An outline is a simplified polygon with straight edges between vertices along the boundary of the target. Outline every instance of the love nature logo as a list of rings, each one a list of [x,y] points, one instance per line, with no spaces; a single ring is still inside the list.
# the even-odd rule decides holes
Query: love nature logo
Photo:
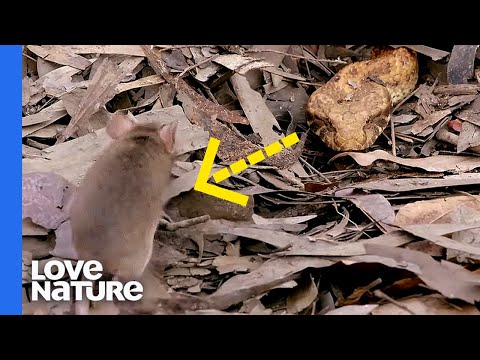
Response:
[[[32,301],[38,301],[40,297],[47,301],[69,301],[73,300],[82,302],[84,294],[89,301],[112,301],[115,299],[119,301],[139,301],[143,296],[143,287],[141,283],[137,281],[131,281],[124,283],[116,280],[106,281],[99,281],[102,276],[103,267],[99,261],[92,260],[86,261],[80,260],[76,262],[68,260],[61,261],[57,260],[52,260],[46,263],[43,270],[43,274],[40,274],[39,267],[39,261],[34,260],[32,263]],[[98,280],[98,284],[98,292],[94,292],[94,286]],[[70,281],[62,280],[66,274],[70,279]]]

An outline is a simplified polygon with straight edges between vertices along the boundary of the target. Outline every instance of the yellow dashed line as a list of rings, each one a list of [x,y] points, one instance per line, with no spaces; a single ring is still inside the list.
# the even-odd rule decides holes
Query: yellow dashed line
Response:
[[[231,176],[227,167],[226,167],[222,169],[213,174],[213,176],[214,180],[218,183],[222,181],[223,181]]]
[[[299,142],[300,141],[296,133],[293,133],[289,135],[282,139],[281,140],[286,149],[287,148]]]
[[[266,159],[265,158],[265,157],[262,151],[263,150],[259,150],[248,156],[247,155],[248,162],[249,160],[250,165],[254,165]]]
[[[264,149],[267,155],[268,156],[270,157],[278,153],[283,150],[283,148],[280,143],[280,142],[277,141],[265,147]]]
[[[236,174],[241,172],[248,168],[248,166],[245,161],[246,160],[242,159],[230,165],[230,168],[233,174]]]
[[[247,156],[249,166],[244,159],[239,160],[229,166],[222,169],[213,174],[213,177],[216,183],[220,183],[230,177],[231,175],[228,169],[230,169],[233,174],[238,174],[246,169],[250,166],[254,165],[264,160],[265,160],[265,156],[262,151],[263,150],[259,150]],[[270,157],[280,152],[285,148],[288,148],[300,141],[296,133],[293,133],[265,147],[264,148],[266,155]],[[282,143],[284,147],[280,144]]]

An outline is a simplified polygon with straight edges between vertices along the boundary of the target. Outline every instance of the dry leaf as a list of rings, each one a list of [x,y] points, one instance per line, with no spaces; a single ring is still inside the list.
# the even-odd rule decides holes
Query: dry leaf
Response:
[[[294,120],[299,124],[303,124],[306,122],[305,117],[305,107],[309,97],[305,90],[302,86],[297,86],[284,82],[286,86],[276,90],[275,93],[270,93],[266,90],[269,95],[266,104],[275,117],[280,120]]]
[[[467,121],[478,126],[480,126],[480,97],[476,95],[476,99],[462,110],[455,114],[457,118],[462,120]]]
[[[275,217],[277,218],[265,218],[255,214],[252,215],[252,220],[253,220],[255,224],[263,225],[272,224],[298,224],[316,218],[317,216],[316,214],[301,216],[300,216],[281,218]]]
[[[480,173],[462,173],[462,174],[446,176],[442,178],[425,178],[419,177],[395,179],[387,179],[377,180],[354,184],[354,188],[359,188],[367,190],[378,190],[390,192],[402,192],[428,189],[444,187],[451,187],[471,185],[480,183]]]
[[[91,84],[88,88],[85,96],[80,103],[75,113],[63,134],[58,139],[56,144],[62,143],[74,133],[80,125],[88,127],[91,116],[95,113],[110,100],[114,97],[116,86],[125,78],[126,74],[131,73],[139,63],[141,59],[135,58],[125,60],[118,67],[112,60],[105,58],[97,70]]]
[[[438,291],[447,298],[452,298],[460,299],[472,304],[480,299],[480,274],[476,274],[464,269],[460,266],[447,261],[437,262],[428,255],[415,251],[407,249],[389,247],[376,244],[367,244],[365,247],[367,254],[376,255],[393,259],[405,268],[410,264],[414,266],[408,269],[417,275],[430,287]]]
[[[418,115],[410,114],[403,114],[401,115],[394,115],[393,114],[392,119],[395,124],[405,124],[409,123],[413,120],[418,117]]]
[[[367,194],[363,195],[356,195],[346,196],[347,199],[353,203],[376,222],[380,223],[382,225],[392,225],[395,218],[395,214],[393,209],[391,205],[387,199],[383,195],[379,194]]]
[[[441,224],[453,223],[452,215],[455,208],[462,207],[467,207],[480,212],[480,196],[470,195],[472,196],[455,196],[430,200],[418,201],[404,205],[398,211],[395,220],[395,225],[399,226],[415,224],[432,224],[434,223]]]
[[[302,255],[305,256],[348,256],[361,255],[365,254],[365,250],[364,246],[367,244],[381,244],[394,247],[406,244],[414,240],[414,237],[408,234],[396,231],[392,231],[392,232],[373,238],[365,240],[360,240],[353,243],[342,243],[334,244],[320,240],[314,242],[305,240],[299,236],[297,241],[293,243],[291,248],[285,251],[283,255],[296,256]]]
[[[480,246],[472,245],[465,243],[458,242],[447,237],[437,234],[440,233],[448,234],[471,229],[480,229],[480,217],[476,223],[470,225],[458,224],[433,224],[411,225],[404,225],[400,227],[406,231],[414,235],[430,241],[445,248],[480,256]]]
[[[306,81],[306,79],[304,77],[290,73],[283,71],[282,71],[277,68],[272,67],[268,67],[264,69],[264,70],[272,74],[272,78],[273,80],[273,75],[275,75],[285,78],[293,80],[302,81]]]
[[[247,117],[254,132],[259,134],[262,140],[264,146],[268,145],[280,139],[279,135],[273,131],[273,126],[279,131],[280,126],[275,118],[266,106],[265,103],[260,94],[251,88],[246,78],[242,75],[234,74],[231,79],[234,90]]]
[[[424,170],[432,172],[441,172],[450,171],[463,172],[472,170],[480,167],[480,158],[472,156],[457,156],[443,155],[433,156],[426,158],[408,159],[396,157],[382,150],[377,150],[367,153],[363,153],[349,152],[341,153],[333,157],[330,162],[340,157],[351,156],[360,166],[369,166],[378,160],[385,160],[394,162],[406,166],[425,169]]]
[[[91,62],[85,58],[72,52],[67,48],[63,46],[53,45],[46,45],[40,46],[32,45],[28,45],[27,48],[34,53],[45,60],[55,63],[72,67],[80,70],[84,70],[91,65]]]
[[[243,303],[242,307],[239,312],[242,313],[247,313],[251,315],[269,315],[273,314],[271,309],[267,309],[258,298],[251,298],[253,299],[249,299]]]
[[[250,49],[250,57],[258,59],[263,59],[272,65],[272,66],[277,67],[281,64],[285,56],[283,52],[287,53],[291,45],[253,45]],[[263,78],[261,69],[254,69],[246,73],[246,76],[250,84],[253,89],[257,89],[262,83],[264,79]],[[272,50],[274,51],[267,51]]]
[[[369,315],[380,305],[376,304],[368,304],[366,305],[353,305],[343,306],[331,311],[328,312],[324,315]]]
[[[345,228],[349,221],[349,213],[344,207],[343,209],[343,215],[342,220],[338,223],[331,229],[326,232],[325,231],[325,235],[335,238],[345,232]],[[322,234],[319,235],[321,236],[310,236],[309,238],[310,240],[315,239],[324,239]]]
[[[305,309],[312,305],[312,304],[316,299],[318,295],[318,290],[312,277],[310,275],[309,281],[305,284],[294,289],[292,293],[287,297],[287,309],[288,313],[293,314],[297,314],[301,312]]]
[[[274,65],[265,61],[249,57],[247,57],[235,54],[229,54],[225,55],[216,56],[212,61],[221,65],[229,69],[237,72],[242,75],[248,72],[253,69],[268,67],[272,67]]]
[[[22,219],[22,236],[44,236],[48,235],[49,230],[32,222],[33,221],[29,218],[26,218]]]
[[[202,225],[202,231],[206,234],[227,234],[245,237],[261,241],[279,248],[284,248],[290,246],[290,245],[302,240],[309,242],[306,237],[302,237],[290,234],[280,231],[251,227],[247,227],[244,225],[240,225],[234,222],[222,220],[211,220]]]
[[[112,115],[105,107],[101,106],[96,112],[91,115],[88,122],[78,124],[78,129],[76,132],[76,136],[82,136],[88,134],[90,130],[96,131],[106,126],[110,120]],[[78,110],[80,105],[85,98],[87,94],[87,90],[78,88],[70,92],[65,94],[61,98],[63,103],[69,115],[73,118]]]
[[[257,175],[275,188],[280,190],[293,191],[298,191],[299,189],[295,187],[288,184],[272,174],[267,172],[259,171]]]
[[[215,307],[221,310],[255,296],[265,292],[274,287],[290,280],[299,272],[309,267],[316,268],[321,268],[331,266],[333,262],[325,259],[310,257],[287,257],[268,260],[256,270],[244,275],[237,275],[231,278],[221,285],[216,292],[209,296],[209,300],[216,305]]]
[[[449,84],[467,84],[469,79],[473,78],[474,72],[474,68],[476,53],[479,45],[454,45],[448,63],[447,72],[447,76]]]
[[[22,284],[26,284],[31,283],[32,279],[32,269],[31,267],[32,263],[32,253],[28,251],[24,250],[22,250]]]
[[[218,274],[222,274],[234,272],[250,272],[255,270],[260,267],[263,261],[260,257],[256,256],[218,256],[213,261],[212,265],[217,267]]]
[[[416,121],[413,125],[411,129],[412,134],[416,135],[420,133],[426,129],[430,126],[432,126],[436,124],[452,112],[452,109],[446,109],[444,110],[436,111],[432,113],[427,115],[426,117],[421,120]]]
[[[42,240],[36,237],[30,236],[22,236],[22,248],[24,251],[28,251],[31,255],[33,259],[37,259],[49,256],[50,252],[53,248],[53,243],[49,240]]]
[[[162,57],[165,62],[165,63],[169,68],[181,71],[185,69],[188,65],[185,58],[183,54],[180,50],[176,49],[174,49],[168,52],[165,51],[161,53]]]
[[[68,114],[62,101],[58,101],[43,109],[35,114],[29,115],[22,118],[22,127],[28,126],[41,123],[55,121]]]
[[[198,69],[196,75],[194,76],[198,81],[205,82],[212,76],[215,75],[220,68],[220,66],[216,64],[210,64],[210,65],[204,68],[202,68]]]
[[[434,295],[430,296],[417,297],[397,301],[402,305],[406,307],[417,315],[480,315],[480,311],[472,305],[450,305],[445,298]],[[411,315],[411,313],[392,303],[381,305],[372,310],[372,315]]]
[[[463,123],[461,131],[459,135],[457,147],[457,153],[462,152],[472,147],[476,147],[480,145],[480,127],[469,122]]]
[[[76,54],[109,54],[113,55],[118,54],[134,56],[144,56],[144,53],[142,49],[139,45],[64,45],[65,50],[69,51]]]
[[[435,244],[427,240],[419,240],[421,241],[416,241],[406,245],[406,248],[413,250],[419,251],[427,254],[433,257],[441,257],[445,255],[445,249],[441,246]]]
[[[168,186],[168,191],[166,191],[167,196],[168,194],[168,199],[172,199],[177,196],[184,192],[190,191],[194,188],[197,177],[200,170],[200,164],[196,163],[193,163],[194,167],[193,170],[190,171],[181,175],[177,178],[171,181]]]
[[[49,72],[45,75],[36,80],[35,84],[35,88],[44,90],[45,94],[52,96],[57,98],[63,94],[74,89],[77,85],[72,82],[72,76],[78,73],[80,70],[68,66],[64,66]]]
[[[41,77],[52,71],[61,67],[63,66],[52,62],[46,61],[39,57],[38,59],[37,57],[37,72],[39,77]]]
[[[396,47],[395,48],[404,46],[429,57],[433,60],[436,61],[440,60],[449,55],[451,53],[441,50],[437,49],[423,45],[392,45],[392,47]]]
[[[452,215],[452,219],[454,223],[459,223],[468,225],[473,224],[480,224],[480,212],[467,207],[458,207],[453,210]],[[456,242],[474,246],[480,248],[480,228],[474,228],[453,233],[451,237]],[[456,257],[457,262],[468,262],[472,260],[476,262],[480,261],[480,256],[476,256],[472,254],[454,250],[448,248],[447,253],[447,260]]]
[[[62,132],[63,132],[66,127],[65,125],[54,124],[50,124],[50,125],[44,127],[44,128],[37,130],[29,135],[29,137],[32,137],[44,139],[52,139],[57,137]]]
[[[117,85],[116,85],[114,94],[117,94],[137,88],[151,86],[160,84],[165,83],[165,80],[158,75],[153,75],[149,76],[143,77],[137,80],[132,81],[125,83],[121,83]]]
[[[455,96],[451,97],[448,101],[448,105],[452,107],[457,105],[462,104],[464,105],[470,103],[476,99],[479,98],[478,95],[461,95],[459,96]]]
[[[73,244],[71,227],[70,220],[66,220],[55,230],[55,246],[51,253],[52,256],[60,257],[65,259],[78,260],[79,256]]]
[[[45,172],[47,173],[30,173],[22,177],[22,218],[31,218],[34,223],[49,229],[56,229],[61,223],[67,219],[68,215],[63,208],[67,202],[72,193],[73,187],[69,182],[57,174]]]

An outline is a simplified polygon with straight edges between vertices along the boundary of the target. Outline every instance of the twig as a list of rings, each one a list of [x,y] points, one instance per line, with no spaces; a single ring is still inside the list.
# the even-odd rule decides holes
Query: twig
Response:
[[[309,61],[305,60],[305,64],[308,76],[309,79],[313,79],[311,75],[310,69],[308,63],[308,62]]]
[[[178,76],[178,77],[182,77],[188,72],[199,66],[209,62],[220,55],[217,55],[219,54],[212,56],[205,59],[199,62],[184,69]]]
[[[437,77],[432,85],[429,90],[429,93],[432,94],[439,82],[439,78]]]
[[[420,88],[419,86],[418,88],[413,91],[399,103],[396,105],[392,112],[392,114],[402,105],[412,97]]]
[[[217,46],[215,45],[155,45],[155,47],[159,48],[159,50],[160,52],[165,51],[177,49],[188,48],[192,47],[193,48],[212,47]]]
[[[178,229],[183,228],[189,227],[194,225],[206,222],[211,219],[209,215],[204,215],[198,217],[185,220],[173,223],[172,223],[167,220],[163,219],[160,220],[159,225],[162,229],[164,229],[168,231],[174,231]]]
[[[391,135],[392,151],[392,155],[396,157],[396,144],[395,133],[395,129],[393,117],[392,115],[390,118]]]
[[[22,52],[22,55],[35,62],[37,62],[37,60],[26,54]]]
[[[381,299],[386,300],[392,303],[402,309],[406,311],[412,315],[417,315],[417,314],[404,305],[392,298],[387,295],[380,290],[375,290],[373,293],[375,296]]]
[[[475,196],[465,191],[459,190],[454,190],[455,193],[457,193],[470,197],[475,201],[480,203],[480,199]]]
[[[310,164],[305,160],[301,157],[299,157],[299,160],[306,165],[310,169],[326,181],[326,182],[331,183],[331,181],[324,175]]]
[[[375,287],[376,286],[381,284],[382,283],[382,279],[381,278],[377,278],[366,286],[365,285],[364,290],[369,291]]]
[[[249,49],[251,50],[246,50],[245,53],[259,53],[268,52],[280,54],[291,57],[303,59],[309,61],[313,60],[305,56],[293,54],[277,50],[269,49],[259,50],[261,49]],[[348,63],[342,60],[321,59],[314,58],[317,61],[333,63],[342,64],[346,64]]]
[[[56,100],[56,98],[52,97],[42,105],[37,111],[37,113],[39,112]]]

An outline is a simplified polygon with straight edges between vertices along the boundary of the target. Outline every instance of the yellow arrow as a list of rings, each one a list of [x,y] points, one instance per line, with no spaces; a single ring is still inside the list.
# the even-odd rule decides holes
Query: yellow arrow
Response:
[[[212,196],[238,204],[242,206],[246,206],[248,201],[248,196],[229,190],[208,183],[209,176],[214,164],[214,160],[221,141],[215,138],[210,138],[206,151],[194,188],[194,190],[202,192]],[[266,155],[270,157],[283,150],[279,140],[264,148]],[[251,166],[266,159],[261,149],[246,157]],[[281,141],[284,147],[287,148],[299,142],[299,138],[295,132],[281,139]],[[231,176],[227,166],[213,174],[214,180],[218,183],[226,179]],[[244,159],[242,159],[230,165],[230,169],[234,175],[244,170],[248,167]]]
[[[246,206],[248,201],[248,196],[207,183],[211,170],[213,166],[215,157],[221,141],[215,138],[210,138],[204,158],[195,184],[194,189],[212,196],[220,198],[238,204],[242,206]]]

